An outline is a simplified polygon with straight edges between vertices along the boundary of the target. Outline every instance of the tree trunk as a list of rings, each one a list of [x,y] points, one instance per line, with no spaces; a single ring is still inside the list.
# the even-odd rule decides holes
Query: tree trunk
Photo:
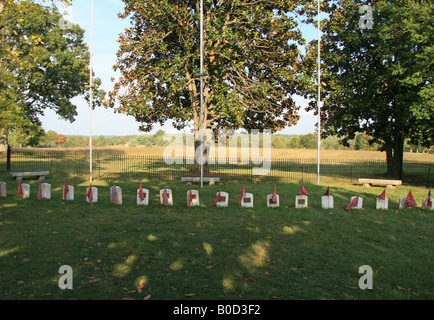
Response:
[[[194,176],[201,176],[201,166],[199,162],[197,161],[196,156],[195,156],[195,162],[194,166],[190,171],[189,175]],[[214,176],[214,174],[210,171],[208,161],[203,164],[202,168],[203,176]],[[194,143],[195,149],[195,155],[196,155],[196,151],[197,151],[201,144],[201,142],[197,140],[195,140],[195,145]],[[206,148],[202,158],[206,159],[207,156],[206,150]],[[200,131],[195,131],[198,132]]]
[[[387,171],[388,175],[396,178],[402,180],[403,176],[403,156],[404,142],[401,136],[394,138],[393,143],[388,144],[386,151],[387,161]]]

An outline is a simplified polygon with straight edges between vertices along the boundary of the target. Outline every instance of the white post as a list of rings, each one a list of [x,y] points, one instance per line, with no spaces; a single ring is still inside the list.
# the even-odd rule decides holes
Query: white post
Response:
[[[317,180],[318,178],[317,184],[320,185],[320,159],[321,137],[321,84],[320,63],[320,36],[321,38],[320,29],[320,0],[318,0],[318,99],[317,103],[318,107],[318,152],[317,176]]]
[[[90,182],[92,182],[92,127],[92,120],[93,98],[93,45],[93,33],[94,5],[94,0],[92,0],[91,3],[91,29],[90,50],[90,60],[89,67],[90,73],[89,90],[90,112],[90,129],[89,142],[90,158],[89,162],[90,176]]]
[[[200,3],[200,133],[201,150],[200,163],[200,176],[201,188],[203,188],[203,151],[202,147],[203,139],[203,0],[201,0]]]

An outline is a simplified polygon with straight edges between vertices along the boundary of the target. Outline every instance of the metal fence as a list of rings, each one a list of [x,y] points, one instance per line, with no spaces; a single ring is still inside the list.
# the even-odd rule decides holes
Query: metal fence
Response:
[[[167,164],[162,157],[157,156],[137,155],[113,153],[105,151],[94,151],[92,159],[93,176],[98,179],[109,178],[134,178],[152,181],[158,180],[171,181],[180,181],[181,177],[189,175],[194,168],[194,160],[189,158],[176,158],[173,164]],[[255,164],[249,159],[228,159],[223,163],[219,163],[216,158],[215,163],[209,165],[209,170],[222,181],[317,181],[317,159],[271,159],[269,172],[264,175],[255,175],[253,168],[262,166],[262,164]],[[10,171],[26,171],[49,170],[51,175],[75,175],[80,176],[89,174],[89,152],[39,151],[13,150],[11,156]],[[351,179],[380,177],[386,173],[387,169],[386,161],[380,160],[340,159],[322,159],[320,167],[321,178],[344,178]],[[432,185],[434,181],[434,164],[424,163],[404,162],[404,173],[416,179],[420,179],[420,183]],[[3,171],[6,166],[6,156],[1,155],[0,165]]]

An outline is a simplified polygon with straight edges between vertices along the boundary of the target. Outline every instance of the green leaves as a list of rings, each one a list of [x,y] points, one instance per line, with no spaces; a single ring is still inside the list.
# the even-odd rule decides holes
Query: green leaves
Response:
[[[0,112],[2,134],[6,135],[13,130],[25,130],[29,134],[33,133],[38,134],[40,130],[40,123],[38,116],[48,108],[53,110],[62,118],[72,122],[77,114],[76,107],[70,100],[77,96],[87,94],[86,86],[89,82],[89,54],[84,39],[84,31],[77,24],[67,29],[59,26],[59,20],[61,16],[54,5],[50,7],[40,5],[30,0],[17,2],[9,0],[5,2],[4,10],[0,16],[1,24],[0,34],[2,46],[5,50],[0,51],[0,99],[6,101]],[[101,83],[100,79],[95,79],[95,104],[100,105],[105,93],[98,89]],[[16,121],[17,114],[21,121]]]
[[[402,174],[402,165],[398,163],[402,157],[402,143],[406,137],[417,143],[421,143],[428,147],[434,143],[432,85],[434,72],[432,64],[434,35],[433,18],[434,8],[425,1],[404,1],[400,2],[380,1],[370,2],[373,8],[374,25],[372,29],[362,29],[358,27],[360,1],[344,0],[328,8],[329,18],[324,22],[322,56],[322,80],[325,84],[321,93],[324,103],[321,116],[324,135],[336,133],[345,140],[353,137],[358,132],[365,132],[373,137],[375,142],[382,143],[390,156],[393,150],[398,162],[396,174]],[[309,49],[308,55],[313,62],[316,54],[315,43]],[[316,99],[315,87],[305,96]],[[310,77],[315,77],[314,73],[310,71]],[[312,105],[311,109],[317,109],[316,105]]]
[[[301,91],[302,83],[297,76],[301,61],[295,46],[304,42],[297,27],[297,21],[292,11],[296,5],[292,0],[264,1],[211,1],[204,13],[204,69],[206,74],[203,78],[205,127],[238,127],[256,124],[274,130],[297,122],[296,109],[291,96]],[[200,62],[199,1],[125,1],[125,12],[122,17],[131,17],[132,26],[119,37],[118,61],[114,68],[122,74],[110,96],[110,103],[113,108],[118,101],[120,108],[144,124],[144,130],[152,130],[152,124],[173,119],[180,128],[192,121],[197,131],[199,127],[200,93]],[[296,67],[287,69],[288,64]]]

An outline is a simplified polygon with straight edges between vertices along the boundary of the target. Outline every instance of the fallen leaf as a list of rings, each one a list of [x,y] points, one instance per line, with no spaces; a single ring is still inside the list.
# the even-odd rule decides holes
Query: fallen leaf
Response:
[[[84,264],[89,265],[93,264],[93,262],[84,262]]]
[[[397,286],[397,289],[403,291],[408,291],[412,289],[408,289],[400,286]]]
[[[196,295],[195,293],[191,293],[189,294],[185,294],[185,297],[192,297]]]
[[[137,288],[137,292],[140,293],[141,293],[142,290],[146,282],[144,279],[141,279],[139,283],[139,286]]]
[[[102,263],[102,261],[103,260],[99,259],[96,261],[98,264]]]
[[[151,295],[147,295],[146,298],[145,296],[143,300],[149,300],[151,297]]]

